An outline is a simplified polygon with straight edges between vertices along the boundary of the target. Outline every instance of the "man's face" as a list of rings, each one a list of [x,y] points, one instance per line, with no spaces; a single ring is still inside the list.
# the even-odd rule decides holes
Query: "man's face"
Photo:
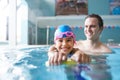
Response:
[[[91,40],[95,40],[99,39],[99,38],[101,31],[100,26],[99,28],[98,20],[95,18],[87,18],[85,21],[85,25],[84,32],[86,36],[87,39]]]

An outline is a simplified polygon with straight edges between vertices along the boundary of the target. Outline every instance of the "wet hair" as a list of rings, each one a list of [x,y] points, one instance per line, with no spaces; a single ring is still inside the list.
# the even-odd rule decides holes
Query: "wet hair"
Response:
[[[100,29],[103,29],[103,23],[104,25],[103,20],[104,19],[100,18],[102,17],[97,14],[91,14],[89,15],[86,17],[85,16],[85,20],[88,18],[95,18],[99,21],[98,22]]]

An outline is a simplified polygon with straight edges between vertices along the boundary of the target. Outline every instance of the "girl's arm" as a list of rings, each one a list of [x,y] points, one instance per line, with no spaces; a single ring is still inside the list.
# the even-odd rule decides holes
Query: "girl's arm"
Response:
[[[48,53],[48,61],[49,65],[56,65],[61,64],[61,62],[66,60],[67,58],[67,56],[66,55],[59,52],[57,50],[55,46],[56,45],[53,45],[49,48]]]

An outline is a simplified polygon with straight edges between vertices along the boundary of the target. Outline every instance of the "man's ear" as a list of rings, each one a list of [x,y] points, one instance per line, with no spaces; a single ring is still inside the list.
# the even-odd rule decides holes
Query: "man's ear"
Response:
[[[99,31],[100,31],[100,35],[103,30],[103,27],[101,27]]]

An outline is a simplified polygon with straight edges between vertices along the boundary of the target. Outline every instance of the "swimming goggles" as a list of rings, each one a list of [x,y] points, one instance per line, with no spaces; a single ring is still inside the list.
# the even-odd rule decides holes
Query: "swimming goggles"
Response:
[[[68,31],[66,32],[61,32],[55,35],[55,40],[61,38],[70,37],[74,38],[75,41],[75,36],[73,32]]]

